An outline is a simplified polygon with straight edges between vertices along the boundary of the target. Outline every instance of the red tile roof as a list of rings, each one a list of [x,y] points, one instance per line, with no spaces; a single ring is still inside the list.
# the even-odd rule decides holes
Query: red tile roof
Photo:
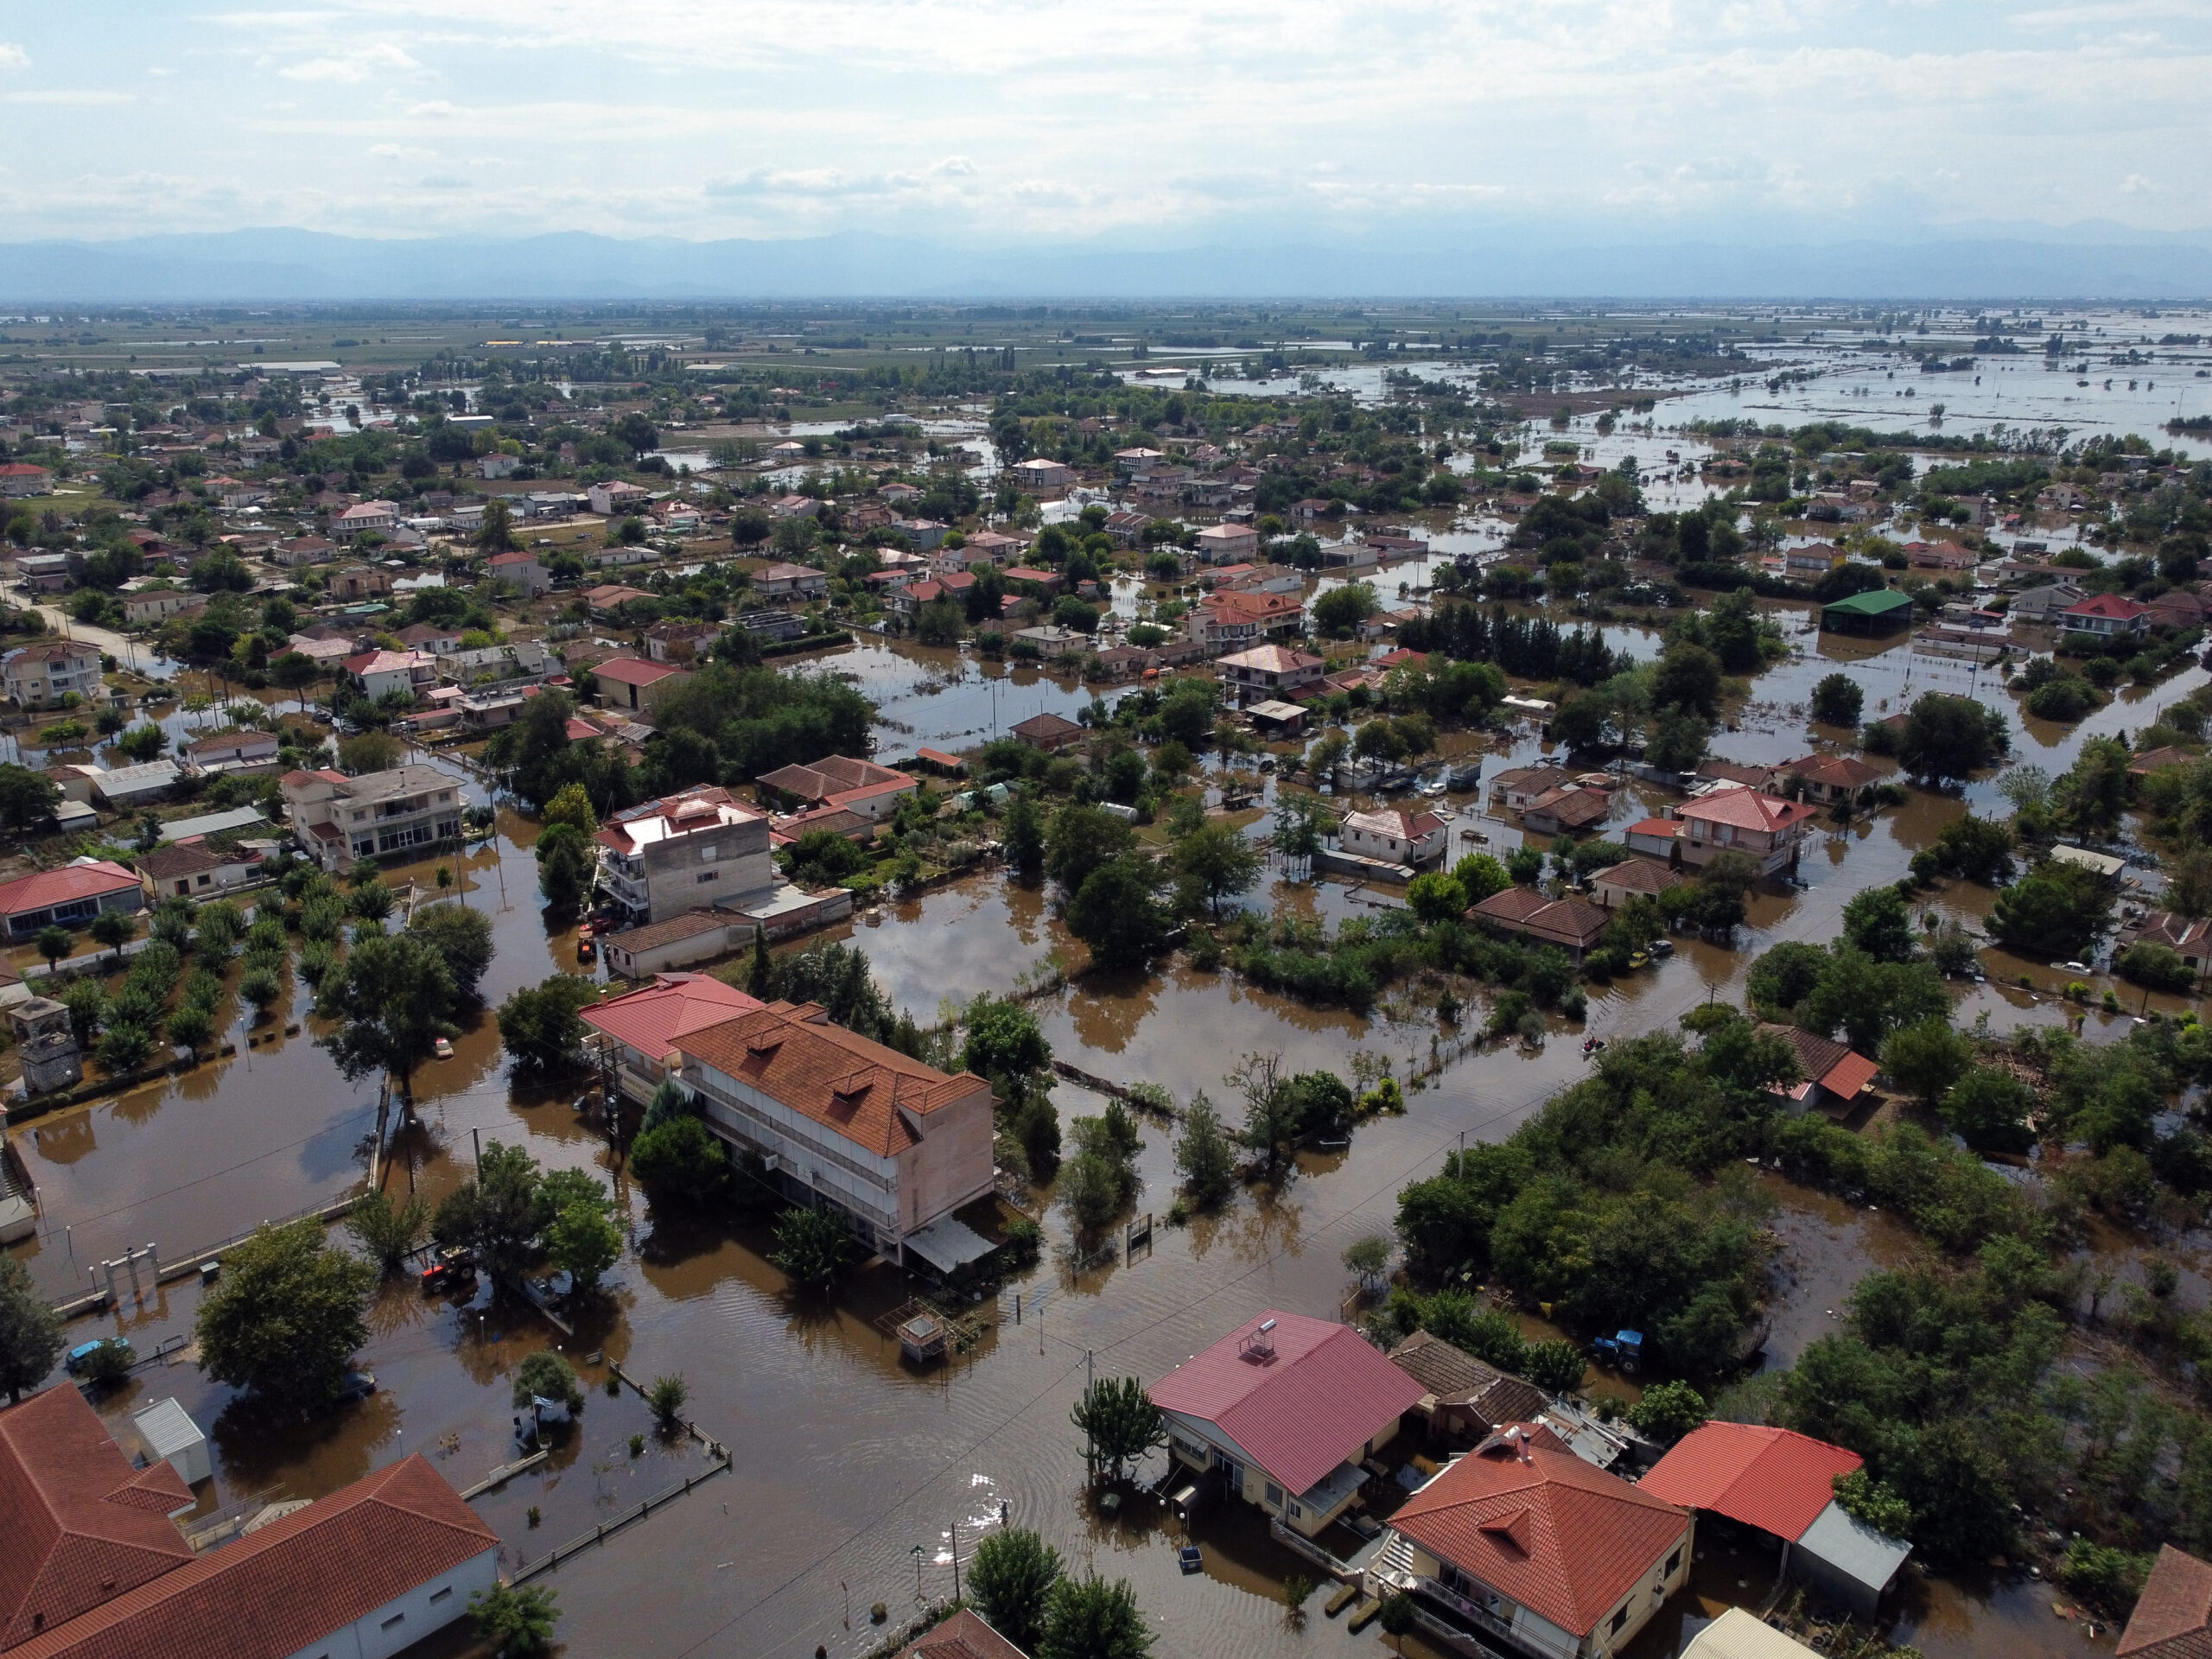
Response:
[[[810,803],[831,799],[842,791],[852,791],[891,785],[910,790],[919,786],[909,775],[865,760],[835,755],[824,757],[810,765],[789,765],[758,777],[757,784]]]
[[[14,915],[89,899],[130,888],[143,888],[143,881],[136,874],[111,861],[100,861],[37,873],[0,885],[0,916]]]
[[[1809,806],[1774,798],[1751,789],[1729,789],[1685,803],[1680,810],[1681,818],[1773,833],[1816,816]]]
[[[2117,1647],[2118,1659],[2131,1659],[2137,1655],[2151,1656],[2151,1659],[2212,1659],[2212,1566],[2168,1544],[2163,1545]]]
[[[1413,1542],[1579,1637],[1586,1636],[1684,1539],[1689,1522],[1681,1512],[1642,1489],[1581,1460],[1545,1429],[1530,1432],[1525,1459],[1499,1436],[1452,1465],[1398,1510],[1390,1524]]]
[[[1713,1511],[1795,1542],[1834,1499],[1833,1478],[1860,1469],[1864,1460],[1857,1454],[1789,1430],[1766,1426],[1711,1421],[1683,1438],[1641,1481],[1643,1491],[1669,1503]]]
[[[631,657],[619,657],[599,663],[590,671],[596,677],[636,687],[650,686],[667,678],[683,675],[685,671],[674,664],[654,663]]]
[[[498,1539],[419,1453],[108,1601],[91,1612],[8,1650],[17,1659],[289,1659],[428,1582],[500,1547]]]
[[[895,1659],[1027,1659],[1020,1649],[995,1630],[973,1611],[963,1608],[899,1652]]]
[[[2123,621],[2129,621],[2148,613],[2148,607],[2114,594],[2098,594],[2083,600],[2066,608],[2061,614],[2067,616],[2087,617],[2107,617]]]
[[[1654,817],[1646,818],[1627,827],[1624,835],[1640,835],[1673,839],[1679,836],[1682,826],[1678,821]]]
[[[658,975],[652,985],[582,1010],[584,1022],[658,1064],[693,1032],[764,1007],[758,999],[706,975],[680,973]],[[617,941],[630,936],[615,935]]]
[[[1347,1325],[1269,1309],[1184,1363],[1147,1391],[1160,1409],[1212,1423],[1291,1494],[1303,1494],[1324,1479],[1368,1441],[1393,1430],[1400,1415],[1421,1402],[1422,1388]],[[1259,1357],[1249,1351],[1261,1325],[1272,1319],[1271,1357]]]
[[[165,1461],[136,1471],[78,1389],[65,1383],[0,1412],[0,1509],[9,1518],[0,1539],[0,1647],[13,1649],[40,1628],[54,1628],[193,1560],[192,1552],[167,1516],[194,1503],[190,1491]]]
[[[831,1023],[818,1007],[777,1002],[693,1033],[680,1046],[687,1056],[832,1129],[878,1156],[893,1156],[920,1142],[920,1120],[989,1087],[983,1080],[966,1072],[950,1076]]]

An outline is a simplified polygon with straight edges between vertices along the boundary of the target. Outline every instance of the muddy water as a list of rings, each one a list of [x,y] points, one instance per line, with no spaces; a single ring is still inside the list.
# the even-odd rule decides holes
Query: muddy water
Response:
[[[1093,692],[1072,676],[1047,674],[1035,668],[990,662],[960,651],[918,645],[910,641],[866,639],[852,646],[804,658],[791,671],[829,672],[848,680],[878,705],[876,759],[887,762],[926,746],[960,751],[978,746],[1033,715],[1050,712],[1071,720],[1092,701]],[[1095,693],[1110,705],[1128,689],[1100,686]]]

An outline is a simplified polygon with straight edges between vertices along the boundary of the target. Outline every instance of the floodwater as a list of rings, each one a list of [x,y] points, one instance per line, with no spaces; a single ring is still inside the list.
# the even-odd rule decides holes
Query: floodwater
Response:
[[[1077,978],[1033,1001],[1057,1054],[1097,1075],[1209,1091],[1233,1122],[1243,1109],[1224,1076],[1250,1050],[1344,1072],[1363,1049],[1405,1075],[1440,1045],[1442,1072],[1410,1093],[1407,1115],[1363,1124],[1348,1148],[1304,1158],[1277,1188],[1249,1188],[1221,1214],[1160,1231],[1150,1253],[1078,1252],[1047,1191],[1046,1259],[976,1315],[976,1345],[931,1372],[911,1370],[878,1322],[908,1294],[899,1274],[875,1266],[826,1305],[789,1294],[758,1230],[674,1224],[654,1215],[564,1095],[526,1096],[510,1086],[488,1015],[418,1078],[422,1123],[401,1141],[390,1179],[435,1198],[463,1179],[476,1135],[524,1143],[544,1165],[596,1168],[613,1179],[630,1246],[575,1346],[619,1360],[633,1376],[683,1374],[700,1427],[733,1448],[736,1471],[555,1573],[574,1652],[855,1655],[872,1643],[868,1604],[907,1608],[916,1590],[949,1594],[953,1566],[1001,1516],[1039,1528],[1072,1564],[1131,1579],[1166,1651],[1203,1659],[1285,1653],[1344,1638],[1317,1610],[1302,1633],[1287,1627],[1276,1587],[1296,1564],[1240,1516],[1203,1520],[1208,1571],[1185,1579],[1174,1567],[1172,1530],[1141,1501],[1108,1520],[1088,1498],[1069,1412],[1087,1372],[1154,1378],[1260,1307],[1333,1312],[1351,1288],[1344,1248],[1389,1225],[1399,1192],[1462,1140],[1500,1138],[1586,1066],[1567,1027],[1538,1049],[1463,1049],[1406,1001],[1395,1020],[1311,1007],[1175,962],[1155,975]],[[42,1233],[21,1252],[54,1294],[84,1288],[88,1263],[152,1241],[172,1256],[344,1193],[365,1169],[375,1091],[342,1082],[319,1048],[299,989],[257,1029],[275,1034],[177,1080],[35,1123],[16,1137],[41,1190]],[[212,1428],[222,1470],[207,1510],[262,1491],[311,1497],[412,1449],[429,1449],[464,1485],[505,1456],[507,1374],[551,1329],[489,1297],[452,1305],[398,1288],[378,1300],[364,1360],[384,1391],[312,1428],[263,1433],[189,1367],[149,1369],[107,1411],[173,1394]],[[1984,781],[1825,832],[1793,888],[1758,894],[1738,950],[1699,944],[1593,995],[1587,1029],[1604,1036],[1665,1028],[1709,996],[1740,997],[1744,967],[1779,939],[1827,940],[1852,893],[1896,877],[1951,816],[1993,798]],[[1041,895],[991,873],[856,917],[849,930],[893,1000],[928,1021],[945,1001],[1048,982],[1050,961],[1080,962]],[[593,1394],[571,1448],[482,1506],[512,1553],[537,1554],[664,1479],[657,1447],[632,1465],[635,1405]],[[995,697],[1002,722],[1084,696],[1048,677],[963,664],[950,655],[870,644],[827,659],[857,678],[911,742],[971,742]],[[1783,1363],[1822,1331],[1859,1272],[1894,1261],[1909,1244],[1891,1222],[1776,1183],[1783,1255],[1769,1358]],[[1735,759],[1785,759],[1838,736],[1806,728],[1801,708],[1818,677],[1849,661],[1876,699],[1973,681],[1964,665],[1804,635],[1805,651],[1767,674],[1715,747]],[[489,1000],[575,965],[571,938],[549,932],[537,908],[527,823],[503,818],[501,838],[467,861],[468,900],[491,911],[499,953],[484,985]],[[1910,1638],[1944,1656],[2066,1626],[2017,1590],[1931,1586]],[[2088,730],[2117,730],[2204,677],[2196,670],[2065,731],[2015,723],[2021,754],[2060,771]],[[123,1330],[146,1352],[166,1333],[187,1332],[198,1291],[187,1285],[73,1331]],[[1160,1214],[1173,1196],[1172,1131],[1147,1124],[1136,1210]],[[2063,1018],[2050,1000],[1989,985],[1961,1006],[1961,1020]],[[1269,895],[1334,917],[1365,906],[1362,894],[1335,883]],[[1989,895],[1959,887],[1929,899],[1936,912],[1974,916]],[[1065,1083],[1055,1092],[1063,1118],[1097,1109],[1097,1099]],[[1523,731],[1494,764],[1519,764],[1541,747]],[[660,1586],[650,1627],[636,1619],[638,1584]]]

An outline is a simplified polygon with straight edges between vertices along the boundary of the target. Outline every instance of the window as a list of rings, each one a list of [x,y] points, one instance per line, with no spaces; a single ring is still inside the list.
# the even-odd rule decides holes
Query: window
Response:
[[[1272,1481],[1265,1484],[1265,1501],[1268,1506],[1273,1508],[1281,1508],[1284,1501],[1284,1493],[1282,1488]]]
[[[703,862],[713,862],[718,858],[720,849],[716,845],[702,845],[698,851],[699,860]]]
[[[453,1587],[449,1585],[434,1592],[429,1598],[430,1604],[434,1605],[450,1598],[453,1593]]]
[[[1670,1577],[1678,1570],[1681,1557],[1681,1551],[1678,1548],[1669,1556],[1664,1573]]]
[[[379,1627],[381,1630],[389,1631],[403,1623],[404,1618],[404,1613],[394,1615],[382,1622]]]
[[[1610,1623],[1609,1630],[1612,1633],[1618,1634],[1625,1624],[1628,1616],[1628,1609],[1624,1605],[1615,1614]]]
[[[715,882],[718,878],[718,872],[710,870],[700,874],[697,878],[697,882],[702,884]]]

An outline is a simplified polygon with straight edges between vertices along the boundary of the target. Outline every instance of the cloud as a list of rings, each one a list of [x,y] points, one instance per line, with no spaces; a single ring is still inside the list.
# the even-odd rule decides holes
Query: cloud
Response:
[[[0,42],[0,69],[18,69],[29,67],[30,56],[22,46],[10,42]]]
[[[380,143],[368,147],[365,153],[372,158],[392,161],[425,162],[435,159],[437,152],[432,149],[408,147],[394,143]]]
[[[294,80],[315,82],[359,83],[382,73],[421,73],[424,67],[402,48],[387,41],[372,43],[339,56],[321,56],[277,70],[281,77]]]
[[[702,193],[710,199],[754,197],[822,198],[893,195],[924,189],[938,181],[977,177],[977,168],[968,156],[953,155],[917,172],[849,174],[836,168],[776,169],[760,166],[738,175],[708,181]]]
[[[117,90],[86,88],[78,89],[48,88],[0,93],[0,103],[37,105],[90,107],[124,105],[136,102],[134,95]]]

